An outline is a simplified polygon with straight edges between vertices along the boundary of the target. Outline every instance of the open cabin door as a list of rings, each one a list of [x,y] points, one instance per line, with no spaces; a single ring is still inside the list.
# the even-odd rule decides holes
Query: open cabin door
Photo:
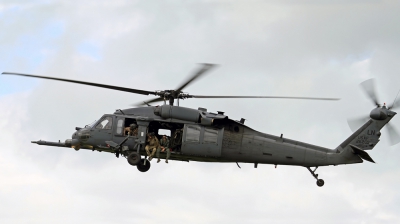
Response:
[[[117,116],[115,121],[114,134],[113,141],[118,144],[122,142],[129,134],[130,136],[129,130],[129,126],[132,124],[136,124],[136,120],[134,119],[121,116]],[[127,141],[123,144],[126,146],[131,150],[133,150],[135,146],[135,139],[137,138],[137,134],[136,132],[136,136],[132,136],[126,140]]]
[[[116,124],[114,138],[114,142],[119,143],[129,136],[128,140],[123,144],[131,150],[144,150],[148,129],[149,124],[153,119],[145,117],[138,117],[134,118],[123,116],[118,116],[116,119]],[[131,133],[129,132],[131,124],[136,124],[137,127],[138,128]]]
[[[185,124],[184,129],[182,143],[181,153],[185,155],[190,155],[206,157],[220,157],[221,153],[222,141],[224,129],[219,129],[211,127],[206,127],[199,125],[189,124]]]

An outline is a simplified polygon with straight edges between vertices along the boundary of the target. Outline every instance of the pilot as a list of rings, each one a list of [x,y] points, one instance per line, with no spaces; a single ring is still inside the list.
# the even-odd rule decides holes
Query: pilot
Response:
[[[160,146],[158,138],[157,138],[153,132],[147,135],[147,144],[145,148],[145,150],[147,154],[149,157],[149,161],[151,161],[154,156],[155,153],[157,149]]]
[[[169,147],[169,140],[166,135],[163,135],[163,136],[160,141],[160,147],[157,148],[157,150],[156,155],[158,159],[157,162],[158,164],[160,161],[160,152],[165,152],[167,153],[165,161],[167,164],[171,153]]]

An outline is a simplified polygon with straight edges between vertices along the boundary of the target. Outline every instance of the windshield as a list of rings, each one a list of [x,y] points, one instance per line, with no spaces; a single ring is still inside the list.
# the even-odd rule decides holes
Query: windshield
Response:
[[[111,129],[112,127],[112,118],[111,116],[108,116],[104,117],[100,122],[99,121],[95,127],[97,129]]]
[[[88,128],[92,128],[95,124],[97,121],[96,119],[95,121],[94,121],[91,123],[85,126],[85,128],[90,127]]]

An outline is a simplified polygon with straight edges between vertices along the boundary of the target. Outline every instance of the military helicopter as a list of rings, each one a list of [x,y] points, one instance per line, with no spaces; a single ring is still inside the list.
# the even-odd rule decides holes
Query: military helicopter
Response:
[[[322,147],[289,139],[260,132],[246,126],[243,118],[239,121],[230,118],[222,112],[213,113],[204,108],[193,109],[179,106],[180,99],[197,98],[268,98],[318,100],[339,100],[334,98],[293,97],[271,96],[215,96],[191,95],[182,91],[187,86],[216,66],[212,64],[202,64],[200,68],[181,85],[173,90],[149,91],[95,83],[73,80],[17,73],[3,72],[2,75],[13,75],[45,79],[81,84],[145,95],[155,95],[157,98],[142,102],[139,107],[122,110],[118,109],[112,114],[105,114],[97,121],[83,127],[77,127],[71,138],[61,142],[53,142],[40,140],[31,142],[41,145],[98,151],[113,153],[117,157],[121,156],[125,157],[130,165],[136,166],[139,171],[146,172],[150,169],[150,162],[144,149],[148,138],[148,133],[153,133],[159,139],[162,131],[168,131],[170,135],[169,147],[171,151],[170,160],[212,162],[227,162],[236,163],[240,169],[239,163],[253,163],[255,168],[260,164],[289,165],[306,167],[316,180],[317,186],[321,187],[325,184],[323,179],[319,179],[316,170],[320,166],[338,165],[360,163],[364,161],[374,162],[366,151],[374,148],[379,141],[381,134],[380,130],[397,114],[393,111],[397,97],[391,106],[380,105],[374,90],[374,83],[373,79],[365,81],[361,85],[376,106],[371,112],[365,123],[364,118],[349,122],[350,126],[359,125],[354,133],[334,149]],[[397,144],[400,140],[400,135],[388,124],[392,143]],[[124,131],[132,125],[137,128],[135,136]],[[159,102],[164,100],[164,105],[151,107],[150,103]],[[161,154],[160,158],[165,158],[165,154]],[[175,99],[178,105],[174,106]]]

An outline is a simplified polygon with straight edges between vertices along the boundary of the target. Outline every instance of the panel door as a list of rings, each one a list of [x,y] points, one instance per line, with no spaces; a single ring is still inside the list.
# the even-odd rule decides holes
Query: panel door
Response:
[[[211,127],[206,127],[199,125],[189,124],[184,125],[184,131],[183,135],[181,152],[185,155],[190,155],[206,157],[220,157],[221,155],[222,141],[224,129],[219,129]]]

